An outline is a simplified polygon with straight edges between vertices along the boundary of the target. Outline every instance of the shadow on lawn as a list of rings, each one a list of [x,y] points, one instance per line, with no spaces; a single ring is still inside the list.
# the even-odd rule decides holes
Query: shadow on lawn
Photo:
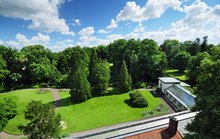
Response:
[[[161,98],[162,96],[162,94],[156,91],[150,91],[150,92],[153,96],[157,98]]]
[[[65,98],[58,100],[50,102],[47,104],[51,104],[55,106],[56,107],[63,107],[71,105],[74,105],[78,103],[75,103],[71,102],[71,101],[70,97],[66,97],[68,98]]]
[[[131,107],[132,108],[139,108],[141,107],[136,107],[131,104],[130,99],[126,99],[125,101],[124,99],[124,103]]]
[[[111,90],[107,90],[109,91],[105,94],[103,95],[105,96],[118,95],[124,94],[126,93],[122,92],[117,88],[111,88]]]

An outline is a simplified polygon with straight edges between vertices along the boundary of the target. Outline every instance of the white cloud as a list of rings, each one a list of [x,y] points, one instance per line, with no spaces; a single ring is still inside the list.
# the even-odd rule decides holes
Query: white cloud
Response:
[[[85,43],[85,42],[89,42],[88,43],[96,40],[96,37],[94,36],[83,36],[79,38],[79,40]]]
[[[74,35],[74,32],[71,32],[69,28],[64,19],[60,18],[59,15],[59,6],[65,1],[63,0],[40,0],[42,1],[36,0],[29,0],[28,2],[25,0],[18,0],[20,1],[12,0],[0,0],[0,15],[8,17],[23,19],[28,21],[28,19],[32,21],[28,28],[32,29],[37,31],[50,33],[51,32],[59,32],[62,34],[70,35]]]
[[[4,41],[0,40],[0,45],[4,45]]]
[[[102,29],[98,30],[98,33],[103,34],[107,34],[109,32],[105,31],[107,30]]]
[[[143,26],[140,26],[134,29],[135,34],[136,33],[140,32],[144,32],[145,30]]]
[[[140,35],[139,33],[132,32],[130,33],[125,35],[125,39],[137,39],[141,36]]]
[[[57,41],[54,46],[49,47],[55,51],[62,51],[67,48],[75,46],[74,45],[74,41],[69,39],[64,40],[58,41]]]
[[[187,15],[183,18],[173,23],[172,24],[170,28],[166,30],[162,30],[147,32],[141,34],[141,38],[151,38],[159,42],[160,44],[163,40],[168,39],[177,39],[181,41],[190,40],[194,40],[199,37],[200,38],[207,35],[209,43],[213,43],[215,44],[220,43],[220,35],[219,37],[220,29],[220,15],[215,13],[217,12],[216,11],[220,5],[216,5],[215,7],[211,7],[206,4],[207,3],[200,1],[202,0],[196,0],[195,2],[188,6],[184,6],[183,10],[186,14]]]
[[[85,27],[87,28],[82,28],[84,29],[80,30],[78,34],[81,36],[89,36],[93,34],[94,34],[95,30],[94,32],[94,27]]]
[[[73,23],[74,21],[73,25],[76,26],[80,26],[81,24],[81,23],[80,19],[73,19]]]
[[[124,21],[129,20],[135,22],[141,22],[145,20],[147,20],[151,18],[159,18],[166,10],[167,9],[171,7],[172,8],[177,10],[182,11],[182,7],[181,9],[180,6],[182,2],[179,0],[148,0],[145,6],[143,7],[139,7],[141,6],[137,5],[135,1],[127,2],[125,6],[120,12],[117,16],[116,19],[119,21]]]
[[[7,41],[4,43],[8,46],[13,47],[18,49],[21,48],[20,44],[18,42],[14,41]]]
[[[123,38],[121,34],[112,34],[108,36],[107,35],[107,39],[111,41],[109,42],[111,42],[115,40],[122,39]]]
[[[24,35],[20,33],[19,32],[16,36],[16,39],[17,41],[21,46],[34,45],[36,44],[45,45],[49,44],[50,38],[50,36],[49,35],[45,35],[41,33],[37,33],[37,35],[32,37],[33,38],[29,39]]]
[[[107,26],[107,29],[114,29],[118,27],[118,26],[117,22],[113,19],[111,19],[111,21],[110,25]]]
[[[19,33],[15,36],[16,40],[13,40],[5,41],[4,44],[15,48],[19,49],[25,46],[31,45],[35,45],[37,44],[46,46],[49,45],[50,37],[49,35],[45,35],[41,33],[37,33],[37,35],[32,37],[32,38],[29,39],[24,35],[20,33]]]

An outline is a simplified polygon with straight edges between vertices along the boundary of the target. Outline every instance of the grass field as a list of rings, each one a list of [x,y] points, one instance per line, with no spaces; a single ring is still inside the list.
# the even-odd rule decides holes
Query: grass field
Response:
[[[27,89],[25,90],[20,90],[12,91],[8,93],[4,93],[0,94],[0,101],[1,101],[5,98],[11,97],[15,102],[16,102],[17,106],[18,115],[14,118],[10,120],[9,121],[8,125],[4,128],[4,131],[11,134],[21,134],[21,133],[17,128],[18,125],[26,123],[24,117],[23,112],[26,108],[27,104],[32,100],[40,100],[44,103],[52,102],[54,100],[52,94],[49,92],[40,93],[40,89]]]
[[[151,110],[156,106],[163,103],[160,98],[153,97],[153,96],[149,91],[145,90],[140,90],[141,92],[148,101],[149,105],[147,108],[133,108],[129,106],[126,102],[128,101],[129,97],[128,93],[122,94],[117,95],[115,93],[118,91],[113,90],[113,95],[114,93],[115,95],[104,96],[95,98],[93,98],[83,103],[77,104],[72,104],[70,101],[70,96],[68,92],[64,91],[59,92],[59,94],[62,98],[61,105],[58,110],[57,112],[61,113],[62,117],[62,119],[66,122],[68,127],[64,132],[66,133],[70,133],[83,130],[95,128],[108,125],[124,122],[141,119],[143,118],[141,115],[144,111],[149,110]]]
[[[99,127],[113,124],[135,120],[144,118],[141,115],[143,112],[152,110],[156,106],[163,103],[160,98],[154,97],[149,91],[145,90],[140,90],[144,97],[148,100],[149,106],[146,108],[132,108],[128,103],[129,97],[128,93],[122,94],[117,94],[120,92],[116,89],[110,89],[108,95],[100,97],[93,98],[83,103],[75,104],[71,103],[69,91],[60,91],[59,94],[61,98],[61,104],[57,111],[59,113],[62,115],[62,119],[67,123],[67,129],[62,132],[65,133],[70,133]],[[11,134],[23,134],[16,127],[21,124],[25,124],[23,112],[26,108],[27,104],[32,100],[40,100],[44,103],[49,103],[54,102],[53,96],[49,91],[45,92],[40,91],[40,89],[27,89],[25,90],[18,90],[0,94],[0,102],[5,98],[11,97],[16,103],[17,107],[18,115],[13,119],[9,120],[9,124],[5,127],[4,131]]]
[[[180,73],[178,70],[174,69],[169,69],[165,71],[166,76],[173,77],[178,79],[182,81],[186,81],[187,79],[186,74],[184,73]]]

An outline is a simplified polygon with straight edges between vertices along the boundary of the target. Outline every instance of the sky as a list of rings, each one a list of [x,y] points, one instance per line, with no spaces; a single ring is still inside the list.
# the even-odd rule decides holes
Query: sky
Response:
[[[0,0],[0,45],[8,46],[19,49],[25,46],[38,44],[43,45],[55,52],[64,50],[66,48],[75,46],[90,47],[101,45],[106,45],[118,39],[144,39],[146,38],[153,39],[160,44],[167,39],[178,39],[179,41],[194,40],[197,38],[203,38],[204,36],[208,36],[208,43],[220,44],[220,0],[137,0],[133,1],[123,0],[27,0]]]

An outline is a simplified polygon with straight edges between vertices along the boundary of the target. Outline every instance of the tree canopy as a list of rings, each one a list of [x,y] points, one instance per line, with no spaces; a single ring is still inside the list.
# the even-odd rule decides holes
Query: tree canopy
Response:
[[[124,60],[122,62],[121,68],[119,72],[118,79],[118,85],[119,89],[123,92],[128,92],[131,88],[132,84],[132,80],[131,77],[128,72],[127,66]]]
[[[220,55],[220,53],[214,53],[216,54],[211,54],[211,57],[207,57],[202,60],[200,66],[200,70],[197,81],[198,81],[198,85],[196,90],[195,92],[197,97],[196,98],[196,104],[193,110],[194,111],[199,111],[192,123],[187,126],[188,131],[192,132],[192,136],[199,138],[218,138],[220,135],[220,111],[219,107],[220,101],[220,70],[220,59],[215,56]]]
[[[17,109],[16,111],[17,106],[15,102],[10,98],[6,98],[1,102],[0,103],[0,132],[3,131],[4,127],[7,125],[8,121],[9,120],[13,118],[17,115]]]
[[[24,116],[27,121],[28,119],[28,123],[25,125],[21,125],[17,127],[29,138],[45,139],[46,138],[59,138],[59,137],[61,129],[60,121],[61,123],[61,118],[60,114],[56,115],[55,111],[52,105],[50,104],[42,104],[42,102],[40,101],[31,101],[28,105],[26,111],[25,109]]]

